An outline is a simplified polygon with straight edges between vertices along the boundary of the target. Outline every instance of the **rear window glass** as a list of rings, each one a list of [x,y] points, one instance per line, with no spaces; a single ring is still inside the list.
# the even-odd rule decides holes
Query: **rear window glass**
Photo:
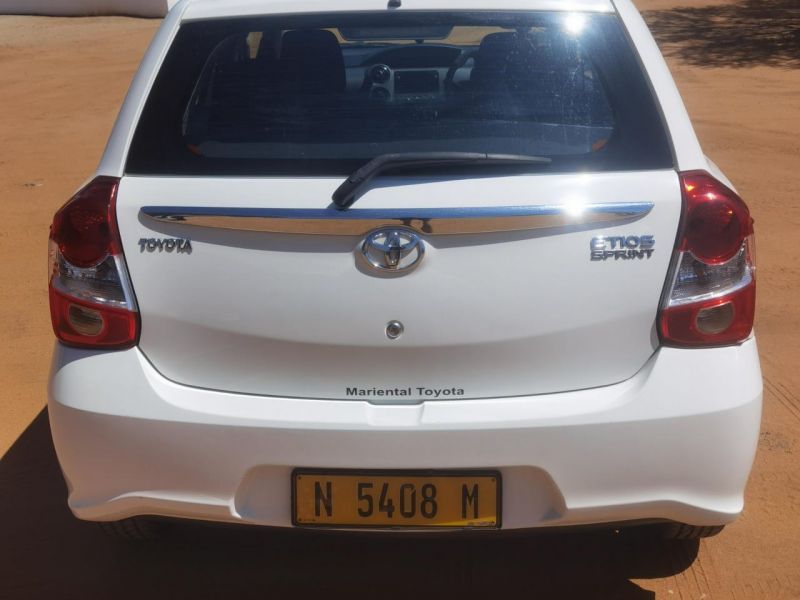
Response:
[[[613,15],[554,12],[472,13],[396,12],[269,17],[190,22],[182,26],[162,65],[134,135],[126,170],[130,174],[221,175],[336,175],[349,173],[374,157],[385,153],[459,151],[545,156],[553,159],[542,171],[658,169],[672,167],[671,151],[651,90],[618,19]]]

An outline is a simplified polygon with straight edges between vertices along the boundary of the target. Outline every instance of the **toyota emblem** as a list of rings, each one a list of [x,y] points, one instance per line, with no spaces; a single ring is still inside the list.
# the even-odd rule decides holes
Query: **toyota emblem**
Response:
[[[361,256],[368,267],[383,274],[406,274],[418,266],[424,255],[425,248],[424,243],[417,234],[410,230],[397,228],[381,228],[368,233],[361,246]]]

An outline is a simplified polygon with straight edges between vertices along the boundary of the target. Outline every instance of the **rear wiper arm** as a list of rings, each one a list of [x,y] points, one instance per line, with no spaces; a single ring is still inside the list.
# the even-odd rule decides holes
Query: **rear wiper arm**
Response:
[[[335,191],[332,196],[333,203],[340,210],[346,209],[354,203],[357,198],[357,192],[377,175],[384,171],[416,166],[424,167],[442,165],[478,164],[497,165],[547,165],[553,161],[548,157],[521,155],[463,152],[411,152],[407,153],[382,154],[376,157],[350,175]]]

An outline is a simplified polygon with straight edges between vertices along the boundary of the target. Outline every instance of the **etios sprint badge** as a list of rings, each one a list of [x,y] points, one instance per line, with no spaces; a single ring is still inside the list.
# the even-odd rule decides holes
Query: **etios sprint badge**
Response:
[[[592,238],[590,245],[591,252],[590,257],[592,261],[603,261],[611,259],[615,260],[650,259],[654,251],[655,240],[653,235],[644,235],[638,236],[633,235],[629,236],[600,236]]]

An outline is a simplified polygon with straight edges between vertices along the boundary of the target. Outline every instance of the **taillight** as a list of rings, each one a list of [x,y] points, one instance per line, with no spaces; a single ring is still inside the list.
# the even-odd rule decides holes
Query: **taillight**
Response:
[[[673,261],[673,278],[669,283],[659,318],[661,340],[665,345],[686,346],[714,346],[738,343],[748,338],[752,330],[755,310],[755,274],[753,221],[746,205],[737,194],[705,172],[694,171],[680,174],[684,205],[684,214],[678,243]]]
[[[49,292],[51,315],[54,332],[60,341],[73,346],[103,348],[126,348],[136,344],[139,332],[139,318],[122,251],[116,220],[115,207],[118,179],[109,177],[98,177],[81,190],[56,213],[51,227],[49,247]]]

